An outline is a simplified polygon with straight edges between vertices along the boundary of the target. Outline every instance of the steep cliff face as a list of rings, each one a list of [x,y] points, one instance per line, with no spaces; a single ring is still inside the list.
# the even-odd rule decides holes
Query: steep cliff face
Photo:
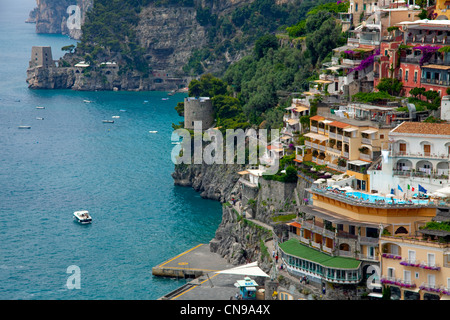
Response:
[[[140,46],[145,49],[147,60],[153,70],[163,70],[167,73],[178,75],[183,74],[182,68],[188,60],[193,50],[200,48],[206,44],[207,40],[205,27],[200,26],[196,19],[196,10],[192,7],[159,7],[152,5],[143,8],[139,16],[139,22],[137,28],[137,35]]]
[[[67,20],[70,16],[74,16],[75,12],[68,13],[68,7],[75,4],[80,10],[80,23],[83,24],[87,12],[92,6],[94,0],[36,0],[37,6],[33,11],[32,15],[36,24],[36,33],[47,33],[66,34],[75,39],[81,39],[81,29],[77,28],[69,28],[67,24]]]
[[[296,206],[309,184],[300,178],[297,183],[284,183],[276,181],[260,179],[259,187],[248,189],[238,181],[240,176],[236,173],[244,169],[243,165],[177,165],[172,175],[175,184],[192,188],[201,193],[201,197],[217,200],[224,203],[222,210],[222,220],[217,230],[214,238],[210,242],[210,250],[219,254],[233,264],[241,264],[251,261],[259,261],[259,265],[266,271],[270,270],[271,265],[267,250],[264,246],[264,241],[271,238],[272,234],[243,218],[240,214],[227,204],[232,198],[241,199],[247,218],[252,218],[272,226],[275,233],[280,236],[286,233],[286,227],[283,223],[279,224],[273,222],[272,217],[279,215],[297,213]],[[248,205],[248,199],[254,200],[252,205]]]
[[[186,186],[191,187],[195,190],[200,193],[202,197],[222,202],[227,202],[231,197],[231,193],[239,193],[239,183],[238,185],[239,176],[238,172],[243,170],[243,166],[238,164],[226,165],[220,165],[216,164],[210,165],[198,164],[187,165],[183,164],[181,165],[177,165],[172,175],[175,185]]]

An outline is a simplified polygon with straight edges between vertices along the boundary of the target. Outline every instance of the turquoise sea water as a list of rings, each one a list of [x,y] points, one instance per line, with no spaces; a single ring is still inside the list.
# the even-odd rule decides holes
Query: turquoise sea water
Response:
[[[25,81],[27,67],[32,45],[52,45],[54,60],[62,55],[59,48],[76,42],[62,35],[35,35],[35,25],[23,23],[34,6],[35,0],[0,1],[0,280],[0,299],[156,299],[181,285],[185,281],[153,277],[151,273],[152,267],[200,243],[206,243],[212,238],[221,218],[221,206],[217,202],[203,199],[190,188],[176,187],[170,175],[174,166],[170,159],[172,124],[182,121],[174,109],[176,103],[185,97],[181,94],[171,96],[169,100],[161,100],[168,95],[162,92],[76,92],[68,90],[29,90]],[[79,266],[81,273],[81,289],[68,289],[66,285],[70,274],[65,271],[72,265]],[[79,225],[73,221],[72,211],[88,209],[93,217],[93,225]],[[105,119],[112,120],[112,116],[121,116],[112,124],[101,123]],[[31,125],[31,130],[19,130],[19,125]],[[41,105],[46,109],[35,109]]]

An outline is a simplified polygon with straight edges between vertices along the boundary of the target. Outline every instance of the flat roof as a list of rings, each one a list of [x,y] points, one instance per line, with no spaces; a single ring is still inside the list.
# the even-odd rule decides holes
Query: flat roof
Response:
[[[367,129],[363,131],[360,132],[368,134],[379,132],[378,131],[377,129],[369,129],[371,128]]]
[[[348,161],[349,164],[358,165],[356,166],[362,165],[366,165],[370,163],[362,160],[351,160],[353,161]]]
[[[298,257],[321,265],[325,267],[339,269],[357,269],[361,266],[361,261],[351,258],[337,256],[333,257],[319,251],[306,246],[300,243],[297,239],[294,238],[279,244],[279,247],[286,253],[290,255]]]
[[[438,65],[434,64],[430,64],[428,65],[423,65],[422,68],[430,68],[444,70],[449,70],[450,68],[450,66],[446,65]]]

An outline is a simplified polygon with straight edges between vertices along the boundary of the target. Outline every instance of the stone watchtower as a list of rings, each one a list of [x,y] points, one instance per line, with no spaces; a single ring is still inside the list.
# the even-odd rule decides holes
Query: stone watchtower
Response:
[[[33,46],[32,49],[31,58],[29,64],[29,68],[40,67],[48,68],[49,67],[55,67],[55,62],[53,61],[51,47],[47,46]]]
[[[214,123],[214,112],[211,99],[208,97],[188,97],[184,99],[184,128],[192,130],[194,129],[194,121],[202,121],[202,130],[209,129]]]

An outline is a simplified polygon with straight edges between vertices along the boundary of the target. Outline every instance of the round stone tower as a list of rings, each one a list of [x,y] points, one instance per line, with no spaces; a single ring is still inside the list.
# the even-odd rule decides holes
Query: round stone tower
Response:
[[[202,130],[209,129],[214,123],[214,112],[211,99],[208,97],[188,97],[184,99],[184,128],[194,130],[194,121],[200,121]]]

